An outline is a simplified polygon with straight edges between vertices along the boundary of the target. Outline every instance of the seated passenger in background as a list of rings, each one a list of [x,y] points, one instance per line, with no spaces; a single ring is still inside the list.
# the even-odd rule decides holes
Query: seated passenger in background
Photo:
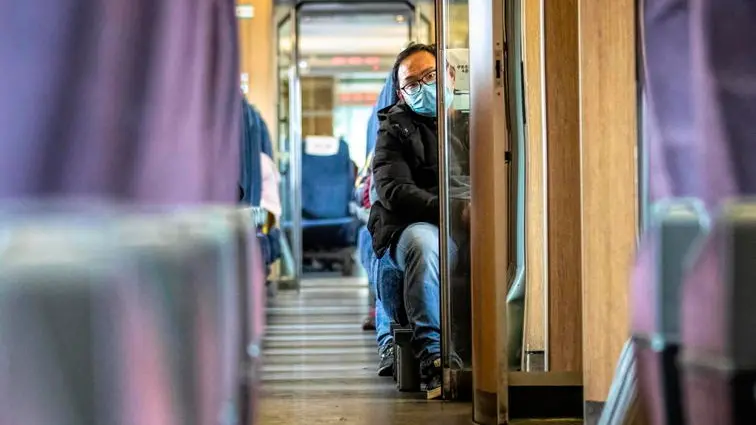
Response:
[[[403,278],[400,272],[394,267],[393,272],[388,270],[379,271],[378,267],[384,267],[376,257],[372,245],[372,238],[367,228],[363,227],[360,232],[358,242],[361,263],[367,273],[373,309],[374,328],[376,332],[376,340],[380,357],[378,371],[378,376],[393,376],[394,354],[393,336],[391,332],[391,321],[384,309],[382,303],[376,301],[378,281],[390,279],[394,280],[390,284],[394,285]],[[372,182],[372,152],[367,161],[365,177],[359,194],[362,206],[368,214],[372,205],[370,194],[374,189]],[[365,222],[369,221],[366,216]]]
[[[355,184],[355,189],[353,195],[353,200],[355,207],[352,212],[364,225],[360,229],[358,233],[358,242],[357,247],[361,264],[367,272],[366,260],[370,252],[372,252],[372,243],[369,239],[369,233],[366,226],[369,217],[370,205],[365,199],[368,195],[369,185],[371,174],[370,169],[370,165],[372,161],[372,153],[370,153],[362,170],[358,171]],[[367,316],[362,323],[362,329],[366,331],[376,330],[375,293],[373,283],[368,280],[370,309]]]
[[[413,350],[420,362],[422,379],[429,394],[435,394],[442,383],[440,342],[439,199],[437,118],[436,104],[436,50],[434,46],[415,44],[399,53],[393,69],[399,100],[397,104],[379,111],[380,124],[373,162],[373,178],[378,197],[372,207],[368,226],[373,239],[373,246],[378,258],[388,257],[404,274],[403,294],[380,295],[382,303],[403,304],[407,320],[413,329]],[[452,169],[450,173],[455,176],[450,185],[453,195],[450,216],[466,225],[469,221],[469,191],[468,148],[455,138],[451,138]],[[453,68],[446,66],[448,86],[438,90],[444,94],[446,106],[452,103],[455,77]],[[456,261],[457,242],[450,240],[449,247],[452,263]]]

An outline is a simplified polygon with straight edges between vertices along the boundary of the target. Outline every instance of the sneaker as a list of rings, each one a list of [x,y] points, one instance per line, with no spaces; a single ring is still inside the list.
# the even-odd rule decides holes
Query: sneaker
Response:
[[[388,377],[393,376],[394,373],[395,355],[393,343],[390,343],[385,346],[379,350],[380,359],[378,367],[378,376],[384,377]]]
[[[441,359],[439,355],[435,354],[421,361],[420,366],[421,380],[427,395],[427,399],[431,400],[441,398],[441,388],[443,383]]]
[[[443,381],[443,373],[441,359],[439,354],[434,354],[421,361],[420,366],[422,384],[424,385],[428,401],[441,398]],[[453,353],[451,359],[453,369],[461,369],[463,365],[462,361],[457,355]]]

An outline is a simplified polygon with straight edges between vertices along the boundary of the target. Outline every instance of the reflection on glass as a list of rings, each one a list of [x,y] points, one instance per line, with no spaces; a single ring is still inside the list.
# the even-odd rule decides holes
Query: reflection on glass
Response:
[[[407,43],[413,18],[407,5],[388,6],[379,1],[366,9],[367,4],[339,7],[337,13],[331,5],[317,2],[300,6],[278,24],[277,64],[278,84],[278,160],[281,176],[282,219],[290,249],[290,256],[286,252],[287,246],[282,246],[285,267],[286,258],[291,258],[292,270],[283,280],[296,280],[303,272],[320,271],[340,263],[343,272],[350,274],[351,260],[333,252],[343,252],[341,245],[352,245],[352,232],[342,232],[343,226],[328,227],[337,231],[333,239],[319,227],[313,230],[302,229],[301,222],[304,207],[308,210],[305,217],[309,220],[349,219],[349,201],[340,195],[345,182],[351,187],[351,167],[338,167],[339,172],[344,170],[344,180],[333,179],[334,188],[330,192],[312,183],[321,181],[316,177],[326,172],[321,165],[303,165],[320,162],[311,160],[314,155],[303,148],[302,142],[314,140],[316,136],[336,142],[337,147],[348,144],[350,158],[359,169],[366,159],[368,118],[372,113],[373,105],[396,54]],[[320,200],[327,191],[334,200],[332,210],[312,212],[312,199]],[[344,157],[340,149],[331,159],[341,161]],[[367,12],[376,8],[379,13]],[[352,34],[348,39],[342,34]]]
[[[638,170],[639,192],[639,235],[646,230],[649,224],[649,220],[651,200],[649,188],[649,152],[647,147],[645,134],[650,134],[649,121],[645,118],[648,106],[645,90],[639,87],[638,102],[638,149],[639,165]]]
[[[445,145],[449,160],[447,170],[447,191],[446,207],[448,228],[446,274],[449,278],[450,299],[447,303],[450,335],[446,336],[449,343],[449,358],[446,363],[452,369],[470,369],[472,362],[470,275],[470,250],[469,209],[471,198],[470,176],[469,127],[470,98],[469,91],[469,64],[468,1],[445,0],[447,21],[442,24],[445,35],[445,44],[438,47],[445,50],[448,71],[445,91],[453,94],[446,96],[447,106],[444,140],[438,140]],[[438,96],[443,94],[440,87]]]
[[[433,44],[435,41],[435,36],[434,18],[435,2],[427,0],[418,0],[414,2],[415,6],[415,12],[412,30],[412,40],[419,43],[426,44]]]
[[[431,23],[428,17],[421,13],[417,13],[416,33],[414,36],[415,41],[425,44],[431,44],[433,39],[432,28]]]
[[[509,123],[508,134],[512,148],[512,156],[510,160],[509,219],[510,236],[508,254],[510,285],[507,299],[508,353],[509,370],[520,370],[522,365],[522,348],[524,324],[525,284],[524,264],[525,260],[525,223],[524,219],[525,207],[525,140],[523,68],[522,59],[521,1],[512,1],[505,5],[505,33],[511,49],[507,64],[507,95]]]
[[[277,73],[278,83],[277,128],[278,142],[277,161],[281,176],[280,187],[280,195],[282,210],[281,220],[284,228],[293,221],[293,211],[292,174],[290,170],[290,155],[291,151],[290,140],[290,81],[289,71],[293,60],[292,39],[292,20],[290,15],[281,20],[277,29]],[[282,266],[280,279],[282,282],[295,280],[298,266],[291,250],[294,245],[290,232],[282,241]]]
[[[289,193],[289,189],[290,185],[288,179],[290,176],[288,172],[289,158],[289,148],[288,144],[289,136],[289,68],[291,64],[292,57],[291,44],[291,17],[287,17],[279,24],[277,33],[278,37],[277,55],[278,79],[278,105],[277,109],[278,123],[278,156],[279,170],[282,177],[281,182],[282,220],[285,222],[291,221],[291,205]]]

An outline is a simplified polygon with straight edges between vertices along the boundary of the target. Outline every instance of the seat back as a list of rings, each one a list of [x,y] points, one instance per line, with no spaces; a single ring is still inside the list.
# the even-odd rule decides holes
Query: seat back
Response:
[[[238,284],[234,281],[236,247],[234,237],[228,226],[222,227],[211,214],[201,214],[205,231],[193,222],[201,219],[188,214],[162,217],[138,217],[122,225],[120,237],[134,257],[144,279],[145,291],[159,291],[150,295],[149,299],[159,299],[162,294],[171,293],[164,301],[183,300],[183,308],[178,308],[174,305],[159,306],[175,314],[172,326],[186,330],[186,334],[173,342],[175,359],[175,372],[179,379],[191,379],[181,385],[186,400],[193,400],[198,409],[196,419],[200,423],[229,414],[228,406],[236,404],[234,384],[239,362],[240,315],[238,303]],[[224,417],[220,423],[234,423],[230,418]]]
[[[325,219],[349,217],[349,203],[354,183],[354,172],[349,152],[348,144],[344,141],[333,138],[322,138],[308,137],[304,143],[302,157],[302,212],[304,218],[317,219]]]
[[[390,72],[386,79],[369,119],[367,125],[366,152],[368,156],[373,152],[376,144],[379,125],[377,114],[378,111],[392,105],[396,104],[398,100],[397,92],[394,87],[394,83],[393,72]]]
[[[261,143],[263,130],[259,124],[260,121],[252,107],[244,99],[241,106],[242,108],[242,124],[240,178],[239,184],[242,190],[242,195],[240,200],[243,205],[259,206],[262,195],[262,183],[261,160],[260,156],[262,149]]]
[[[756,401],[752,395],[756,381],[756,339],[753,334],[756,327],[756,261],[756,202],[744,201],[727,203],[718,214],[711,231],[687,273],[683,289],[681,318],[682,354],[679,360],[682,368],[684,401],[687,424],[693,425],[716,423],[722,425],[756,423]]]
[[[263,326],[264,283],[254,230],[247,211],[222,208],[195,212],[99,215],[86,219],[23,219],[19,225],[5,226],[0,266],[0,365],[4,378],[0,384],[0,423],[57,424],[160,424],[233,425],[252,422],[255,392],[254,381]]]
[[[680,338],[680,301],[684,268],[688,255],[695,243],[708,228],[708,217],[701,201],[692,198],[660,201],[653,206],[650,226],[645,238],[632,284],[632,298],[633,312],[632,327],[638,371],[639,386],[647,407],[650,424],[682,424],[682,407],[677,360]]]
[[[173,394],[168,363],[164,360],[169,353],[162,339],[164,328],[157,310],[140,301],[139,273],[122,260],[122,252],[102,228],[97,232],[86,232],[84,228],[53,221],[30,226],[27,222],[4,230],[3,252],[0,261],[0,352],[3,378],[0,382],[0,423],[55,424],[178,424],[182,422],[177,405],[170,400]]]
[[[128,2],[110,1],[84,4],[66,0],[45,6],[31,1],[2,14],[19,25],[0,24],[0,40],[26,40],[22,57],[4,42],[0,46],[0,67],[3,71],[0,87],[0,150],[0,200],[27,197],[85,195],[164,205],[207,202],[233,202],[237,200],[240,93],[237,59],[238,38],[227,20],[234,14],[235,2],[199,0],[190,9],[175,1],[136,0]],[[119,28],[115,31],[102,31],[97,28]],[[204,35],[196,36],[199,28]]]

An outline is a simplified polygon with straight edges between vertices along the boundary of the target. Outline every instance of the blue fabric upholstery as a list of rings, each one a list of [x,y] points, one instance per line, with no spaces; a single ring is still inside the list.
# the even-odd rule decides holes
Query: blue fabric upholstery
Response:
[[[325,224],[319,223],[315,226],[303,227],[302,231],[303,249],[308,252],[317,251],[339,250],[344,248],[356,246],[357,242],[358,232],[361,224],[357,218],[349,217],[332,224]]]
[[[349,204],[355,177],[347,143],[342,140],[339,144],[339,149],[337,154],[330,156],[323,156],[309,155],[304,151],[302,155],[302,210],[303,218],[320,220],[325,219],[340,219],[349,216]]]
[[[301,225],[302,229],[321,227],[338,226],[347,224],[351,224],[355,219],[349,215],[345,217],[330,219],[302,219]],[[293,225],[291,221],[286,221],[281,224],[282,228],[286,229],[290,229]]]
[[[239,185],[242,190],[240,202],[245,205],[260,206],[262,191],[262,179],[260,157],[262,140],[266,137],[270,145],[269,135],[267,133],[267,129],[256,111],[243,99],[242,104],[243,111],[242,114],[242,128],[240,164],[240,178]]]
[[[369,155],[374,149],[377,137],[378,126],[377,111],[384,108],[397,103],[398,99],[396,91],[394,89],[394,81],[393,74],[389,73],[382,90],[378,98],[375,106],[368,121],[366,154]]]
[[[260,140],[260,144],[261,152],[273,158],[273,148],[269,130],[265,122],[259,112],[253,107],[254,116],[257,120],[257,126],[260,130],[259,132]]]

